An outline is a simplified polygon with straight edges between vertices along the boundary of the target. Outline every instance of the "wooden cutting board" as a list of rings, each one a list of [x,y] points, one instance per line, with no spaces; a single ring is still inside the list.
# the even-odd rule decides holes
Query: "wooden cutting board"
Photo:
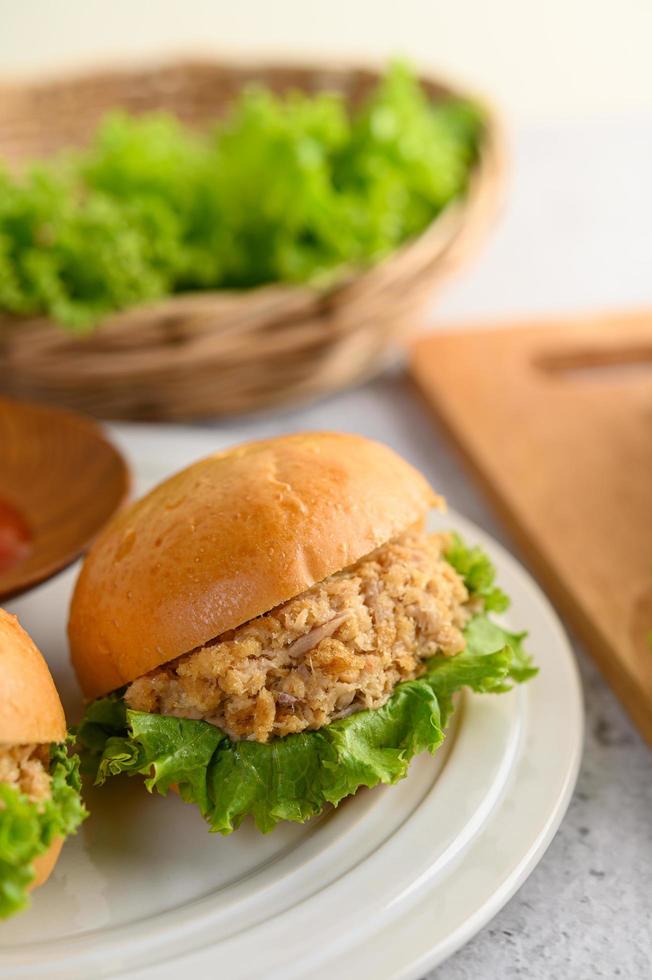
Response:
[[[647,741],[652,741],[652,316],[652,312],[578,320],[564,320],[497,329],[439,334],[418,340],[411,350],[411,369],[419,385],[480,482],[546,590],[595,659]]]

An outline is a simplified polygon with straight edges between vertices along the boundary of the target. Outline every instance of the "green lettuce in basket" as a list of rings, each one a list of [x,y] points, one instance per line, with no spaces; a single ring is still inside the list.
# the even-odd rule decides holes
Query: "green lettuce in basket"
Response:
[[[270,282],[326,283],[343,268],[361,268],[373,263],[425,228],[449,202],[464,193],[483,132],[482,114],[474,105],[455,99],[432,103],[406,66],[394,65],[364,104],[350,113],[341,95],[291,93],[280,97],[261,87],[244,90],[225,119],[201,137],[165,113],[134,117],[116,111],[102,122],[88,148],[34,165],[24,176],[14,177],[0,167],[0,311],[25,315],[47,313],[69,329],[88,330],[108,313],[183,290],[247,288]]]

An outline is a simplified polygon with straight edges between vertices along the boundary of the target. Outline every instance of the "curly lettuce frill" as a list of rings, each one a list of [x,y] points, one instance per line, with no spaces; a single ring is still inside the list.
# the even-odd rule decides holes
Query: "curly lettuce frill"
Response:
[[[233,741],[211,723],[129,710],[118,693],[92,703],[78,734],[97,784],[118,773],[143,774],[147,788],[165,795],[174,785],[184,800],[198,805],[211,830],[229,835],[250,814],[261,831],[268,832],[281,820],[303,822],[363,787],[394,783],[406,776],[410,761],[423,751],[434,753],[443,740],[455,693],[465,687],[478,692],[504,692],[536,673],[522,645],[523,634],[512,634],[480,614],[467,625],[465,651],[454,657],[435,656],[428,661],[427,672],[420,678],[399,684],[386,704],[378,709],[360,711],[315,731],[278,738],[264,744],[251,741]]]
[[[75,755],[68,755],[67,742],[51,745],[51,798],[37,803],[7,784],[0,784],[0,918],[5,918],[25,908],[29,902],[28,889],[35,876],[34,861],[48,850],[55,839],[73,834],[88,814],[81,800],[80,793],[79,758]]]

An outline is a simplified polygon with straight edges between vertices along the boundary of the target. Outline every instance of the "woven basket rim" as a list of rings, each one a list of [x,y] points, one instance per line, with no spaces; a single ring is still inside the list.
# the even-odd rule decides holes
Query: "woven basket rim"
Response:
[[[113,56],[92,65],[81,64],[39,69],[17,74],[0,70],[0,89],[21,90],[68,86],[97,79],[138,74],[157,74],[172,70],[189,71],[218,68],[235,72],[250,72],[255,75],[284,69],[346,76],[355,73],[382,76],[394,59],[365,57],[328,57],[317,53],[308,61],[300,54],[263,52],[259,57],[252,52],[237,54],[230,52],[179,52],[162,55],[127,55],[123,58]],[[461,78],[453,78],[408,60],[408,64],[417,79],[445,92],[466,98],[480,105],[489,115],[497,118],[500,114],[492,100]]]

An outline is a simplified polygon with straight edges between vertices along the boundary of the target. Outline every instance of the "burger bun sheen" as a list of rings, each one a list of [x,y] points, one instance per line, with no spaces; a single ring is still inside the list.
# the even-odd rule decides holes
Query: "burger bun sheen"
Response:
[[[357,561],[421,520],[432,507],[442,504],[422,475],[385,445],[354,435],[326,432],[290,435],[243,445],[206,457],[162,483],[140,500],[118,513],[93,544],[76,583],[69,620],[69,636],[73,663],[86,697],[98,697],[266,612]]]
[[[17,618],[0,608],[0,743],[6,745],[60,742],[66,738],[66,722],[60,698],[45,660],[29,636],[20,625]]]

